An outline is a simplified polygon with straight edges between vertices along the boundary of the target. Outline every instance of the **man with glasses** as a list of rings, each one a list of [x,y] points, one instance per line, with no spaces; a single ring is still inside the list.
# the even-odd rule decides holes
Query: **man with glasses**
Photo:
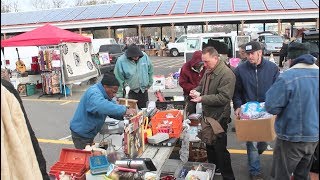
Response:
[[[80,149],[84,149],[87,144],[92,144],[95,137],[101,129],[104,124],[105,120],[107,116],[112,118],[121,120],[125,114],[134,114],[135,110],[130,108],[128,109],[126,106],[117,104],[113,99],[118,91],[119,83],[115,77],[113,73],[106,73],[101,81],[96,84],[89,87],[82,97],[71,121],[70,124],[71,135],[75,148]]]
[[[145,108],[148,101],[148,89],[152,86],[153,82],[153,66],[147,54],[141,51],[139,47],[134,44],[127,47],[126,53],[121,56],[118,59],[115,66],[114,73],[120,85],[118,90],[117,97],[125,97],[124,87],[129,86],[130,88],[129,94],[129,99],[134,99],[138,100],[137,104],[139,109]]]

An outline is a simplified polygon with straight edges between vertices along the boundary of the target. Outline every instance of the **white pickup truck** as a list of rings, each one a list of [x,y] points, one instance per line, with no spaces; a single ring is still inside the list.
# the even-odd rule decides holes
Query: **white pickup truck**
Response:
[[[168,52],[166,53],[170,53],[171,56],[175,57],[180,55],[184,53],[185,48],[185,44],[187,37],[187,35],[183,35],[179,37],[174,43],[170,42],[167,45],[167,50]]]

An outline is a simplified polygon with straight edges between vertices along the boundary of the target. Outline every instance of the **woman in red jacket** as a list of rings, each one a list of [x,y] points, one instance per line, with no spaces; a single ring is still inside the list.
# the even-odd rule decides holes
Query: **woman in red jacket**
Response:
[[[186,62],[182,67],[180,73],[179,80],[179,84],[183,89],[184,94],[186,102],[186,114],[187,116],[191,114],[196,112],[196,103],[190,101],[191,98],[189,96],[190,90],[191,90],[198,86],[199,83],[205,71],[201,57],[202,57],[202,53],[199,49],[199,51],[194,52],[192,57],[190,61]]]

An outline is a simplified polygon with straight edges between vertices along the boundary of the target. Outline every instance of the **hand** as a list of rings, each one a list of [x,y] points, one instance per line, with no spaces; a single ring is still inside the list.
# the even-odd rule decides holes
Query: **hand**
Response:
[[[194,99],[195,98],[199,97],[200,95],[200,93],[195,90],[191,90],[189,94],[190,97]]]
[[[237,108],[234,112],[234,115],[239,118],[240,118],[240,116],[241,108]]]
[[[135,115],[136,114],[136,110],[132,108],[128,108],[125,114],[131,116]]]
[[[200,96],[197,97],[190,100],[190,101],[198,103],[202,101],[202,97]]]

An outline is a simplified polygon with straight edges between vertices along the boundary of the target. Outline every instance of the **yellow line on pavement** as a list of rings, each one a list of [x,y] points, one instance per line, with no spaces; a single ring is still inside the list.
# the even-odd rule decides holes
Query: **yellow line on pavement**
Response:
[[[38,142],[45,143],[61,144],[73,144],[73,142],[72,141],[62,140],[57,140],[43,139],[39,139],[38,137]]]
[[[38,139],[38,142],[43,143],[61,144],[73,144],[73,142],[72,141],[64,140],[59,140],[43,139]],[[247,151],[246,150],[232,149],[228,149],[228,151],[232,154],[247,154]],[[267,155],[272,155],[273,153],[273,151],[264,151],[264,153],[262,154]]]
[[[70,101],[66,101],[68,102],[65,102],[59,105],[64,105],[72,102]]]

